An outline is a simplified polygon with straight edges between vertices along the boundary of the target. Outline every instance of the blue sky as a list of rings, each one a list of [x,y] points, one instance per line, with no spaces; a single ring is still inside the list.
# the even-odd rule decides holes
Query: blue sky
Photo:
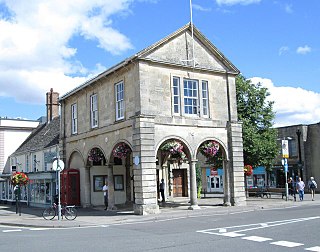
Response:
[[[26,4],[25,0],[0,0],[0,113],[1,117],[36,119],[45,114],[45,94],[51,87],[62,95],[86,80],[150,45],[173,32],[190,21],[189,0],[67,0],[33,0]],[[253,83],[260,82],[269,89],[276,113],[275,125],[307,124],[320,122],[320,87],[319,83],[320,65],[320,43],[318,10],[320,10],[320,1],[316,0],[193,0],[193,22],[197,27],[241,72],[246,78],[252,78]]]

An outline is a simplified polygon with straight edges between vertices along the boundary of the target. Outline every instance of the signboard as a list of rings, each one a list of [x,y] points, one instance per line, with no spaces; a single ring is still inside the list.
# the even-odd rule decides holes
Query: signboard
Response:
[[[212,168],[211,167],[210,174],[212,176],[218,176],[218,171],[216,169]]]
[[[64,168],[64,162],[61,160],[55,160],[52,164],[52,170],[57,171],[62,171]]]
[[[282,140],[282,154],[283,158],[289,158],[289,153],[288,140]]]

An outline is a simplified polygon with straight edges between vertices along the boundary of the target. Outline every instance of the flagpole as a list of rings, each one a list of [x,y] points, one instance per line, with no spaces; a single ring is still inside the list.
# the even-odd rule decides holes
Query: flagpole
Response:
[[[192,44],[192,55],[193,67],[195,67],[194,49],[194,38],[193,23],[192,7],[192,0],[190,0],[190,20],[191,28]]]

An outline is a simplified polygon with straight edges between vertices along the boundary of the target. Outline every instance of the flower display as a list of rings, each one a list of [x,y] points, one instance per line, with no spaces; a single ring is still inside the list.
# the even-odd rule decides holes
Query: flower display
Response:
[[[29,179],[25,173],[21,172],[16,172],[12,175],[11,180],[11,184],[14,186],[18,185],[20,186],[24,186],[28,184],[29,180]]]
[[[251,165],[245,165],[244,168],[244,174],[247,176],[251,176],[253,172],[253,169]]]
[[[181,142],[174,140],[170,141],[169,141],[163,145],[160,149],[161,150],[168,153],[171,156],[169,157],[178,161],[178,163],[182,163],[186,158],[186,155],[183,150],[183,146]]]
[[[119,158],[123,158],[127,156],[131,151],[130,147],[127,144],[123,143],[119,143],[116,147],[112,152],[113,156]]]
[[[103,152],[98,148],[95,148],[91,149],[88,155],[89,162],[90,161],[97,162],[101,162],[99,161],[103,160],[104,156]]]
[[[219,143],[213,140],[209,140],[211,141],[206,141],[205,143],[200,146],[200,151],[205,157],[210,158],[211,158],[217,154],[219,150]]]

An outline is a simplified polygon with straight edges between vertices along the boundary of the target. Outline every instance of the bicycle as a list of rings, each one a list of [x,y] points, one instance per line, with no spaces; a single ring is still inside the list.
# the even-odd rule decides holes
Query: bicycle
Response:
[[[61,217],[66,216],[64,217],[68,220],[74,220],[77,216],[77,211],[74,205],[70,206],[66,205],[61,205]],[[55,218],[56,215],[58,215],[58,205],[55,203],[53,203],[53,205],[45,209],[44,210],[42,214],[43,218],[47,220],[51,220]]]

